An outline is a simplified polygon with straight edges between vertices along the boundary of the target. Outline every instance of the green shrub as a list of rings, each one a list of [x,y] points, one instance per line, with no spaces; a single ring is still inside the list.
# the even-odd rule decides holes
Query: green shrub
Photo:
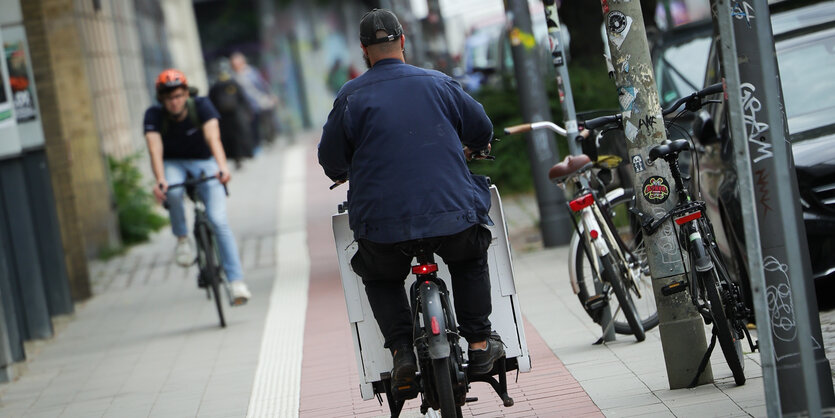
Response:
[[[143,184],[143,178],[135,163],[141,154],[137,153],[121,160],[108,157],[111,181],[115,200],[123,245],[130,245],[147,241],[150,234],[169,223],[167,217],[162,216],[155,210],[155,200],[150,190],[150,185]]]
[[[533,185],[525,135],[505,135],[502,130],[508,126],[519,124],[523,122],[517,91],[511,77],[505,76],[504,80],[494,85],[485,86],[474,96],[484,107],[494,126],[494,133],[501,141],[494,142],[491,154],[496,156],[496,160],[473,162],[470,166],[474,173],[486,175],[506,193],[528,192],[533,190]],[[605,66],[579,62],[575,62],[568,66],[575,106],[578,112],[600,109],[606,109],[613,114],[618,108],[616,90],[613,81],[608,78]],[[553,72],[544,76],[549,99],[553,121],[562,126],[562,110],[558,98],[557,85]],[[555,135],[560,156],[565,156],[568,152],[565,138]]]

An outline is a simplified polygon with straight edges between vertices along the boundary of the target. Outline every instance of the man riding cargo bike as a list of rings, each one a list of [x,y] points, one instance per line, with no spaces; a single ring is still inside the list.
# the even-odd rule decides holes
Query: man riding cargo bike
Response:
[[[396,16],[388,10],[374,9],[365,15],[360,24],[360,41],[369,71],[340,88],[319,142],[318,159],[326,175],[338,185],[350,180],[348,219],[357,251],[350,259],[351,270],[361,277],[370,308],[393,359],[391,386],[396,402],[415,397],[421,392],[433,402],[435,395],[426,393],[427,376],[437,376],[438,368],[424,367],[423,342],[440,333],[454,334],[446,354],[453,357],[459,334],[468,341],[466,371],[450,365],[453,387],[466,386],[465,373],[472,381],[500,370],[504,380],[505,346],[491,323],[491,280],[487,252],[494,238],[487,226],[495,225],[488,214],[491,208],[491,192],[488,178],[470,173],[466,161],[488,154],[494,129],[482,106],[462,90],[459,84],[444,74],[405,64],[404,49],[405,36]],[[438,283],[444,308],[440,318],[423,313],[413,303],[426,307],[423,290],[415,286],[408,298],[404,286],[414,256],[419,264],[410,269],[422,284]],[[446,287],[436,278],[433,253],[441,257],[450,273],[455,314],[448,308]],[[465,398],[456,390],[456,405],[459,410]],[[428,332],[419,329],[421,320]]]

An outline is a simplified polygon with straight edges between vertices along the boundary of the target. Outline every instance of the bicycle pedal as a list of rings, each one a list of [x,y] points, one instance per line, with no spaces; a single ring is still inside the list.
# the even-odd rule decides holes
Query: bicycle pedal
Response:
[[[585,302],[585,306],[587,310],[594,311],[601,309],[608,305],[608,299],[603,295],[595,295],[588,298]]]
[[[684,281],[679,281],[672,283],[661,288],[661,293],[665,296],[669,296],[684,291],[687,287],[687,283]]]
[[[413,381],[409,383],[400,385],[396,387],[392,386],[392,396],[397,400],[404,400],[413,399],[417,397],[420,392],[417,383]]]

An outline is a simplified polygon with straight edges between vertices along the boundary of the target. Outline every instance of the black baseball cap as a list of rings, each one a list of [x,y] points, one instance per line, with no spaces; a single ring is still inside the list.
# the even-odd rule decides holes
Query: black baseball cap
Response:
[[[365,14],[360,23],[360,39],[363,46],[368,46],[380,43],[393,41],[399,39],[403,32],[402,27],[397,17],[391,11],[384,9],[373,9]],[[381,38],[377,38],[377,31],[384,30],[389,35]]]

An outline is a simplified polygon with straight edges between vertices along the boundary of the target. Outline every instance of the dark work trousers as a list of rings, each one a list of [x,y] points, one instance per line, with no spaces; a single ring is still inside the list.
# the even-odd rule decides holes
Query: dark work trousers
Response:
[[[492,237],[488,229],[479,225],[475,225],[459,233],[443,237],[428,238],[423,241],[435,241],[439,246],[435,253],[443,259],[451,274],[454,305],[460,333],[469,343],[486,340],[492,331],[489,316],[492,309],[487,254]],[[383,244],[359,239],[357,252],[351,261],[353,269],[363,280],[370,305],[385,340],[385,348],[391,348],[412,343],[413,330],[411,314],[404,282],[410,272],[412,257],[404,254],[400,249],[407,243]]]

